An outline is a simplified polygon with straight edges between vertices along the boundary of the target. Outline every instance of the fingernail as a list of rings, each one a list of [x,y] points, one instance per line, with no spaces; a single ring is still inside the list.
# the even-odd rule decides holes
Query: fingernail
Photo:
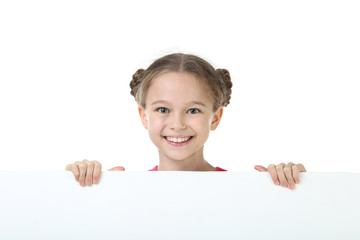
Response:
[[[90,180],[87,180],[86,183],[89,187],[90,185]]]
[[[287,184],[285,183],[282,184],[283,187],[287,187]]]
[[[96,178],[93,179],[93,184],[96,184]]]
[[[84,186],[85,184],[84,180],[81,180],[80,183],[81,186]]]
[[[291,182],[289,185],[291,190],[292,188],[293,190],[294,186]]]
[[[279,185],[280,184],[279,181],[276,181],[276,185]]]

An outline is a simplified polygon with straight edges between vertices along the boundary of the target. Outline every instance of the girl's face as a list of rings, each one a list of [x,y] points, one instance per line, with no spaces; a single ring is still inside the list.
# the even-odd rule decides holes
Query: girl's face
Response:
[[[204,93],[204,90],[199,83],[195,76],[187,73],[170,72],[162,74],[153,80],[148,90],[146,100],[146,111],[139,106],[139,112],[143,125],[148,131],[152,142],[157,146],[160,155],[160,159],[166,160],[186,160],[193,161],[199,158],[203,158],[202,153],[204,144],[208,138],[210,130],[215,130],[219,123],[222,115],[223,107],[220,107],[215,113],[212,111],[213,107],[212,103]]]

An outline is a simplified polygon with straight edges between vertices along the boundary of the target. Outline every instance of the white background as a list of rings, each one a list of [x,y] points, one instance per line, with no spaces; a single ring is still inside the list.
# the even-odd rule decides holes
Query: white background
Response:
[[[225,68],[230,71],[234,85],[230,105],[226,107],[221,124],[216,131],[212,132],[205,146],[205,157],[211,164],[232,171],[253,171],[253,165],[286,162],[303,163],[308,171],[333,172],[360,172],[360,70],[360,7],[356,1],[143,1],[0,1],[0,170],[63,170],[68,163],[84,159],[100,161],[105,169],[120,165],[131,171],[146,171],[158,164],[158,153],[140,122],[136,103],[130,93],[129,83],[134,72],[139,68],[145,68],[154,60],[166,54],[177,52],[191,53],[201,56],[218,68]]]

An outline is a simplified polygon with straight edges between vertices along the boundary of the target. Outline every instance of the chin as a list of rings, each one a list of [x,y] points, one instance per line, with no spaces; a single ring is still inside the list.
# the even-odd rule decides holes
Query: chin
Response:
[[[189,155],[184,156],[171,154],[163,154],[167,156],[167,158],[171,159],[175,161],[183,161],[187,159],[188,157],[189,159]]]
[[[188,157],[181,157],[175,156],[173,157],[169,156],[169,158],[173,159],[172,160],[179,161],[183,161]]]

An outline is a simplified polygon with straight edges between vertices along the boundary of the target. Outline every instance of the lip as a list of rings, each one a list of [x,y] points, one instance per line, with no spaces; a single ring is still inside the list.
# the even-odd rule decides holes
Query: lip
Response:
[[[192,136],[186,136],[191,138],[188,140],[188,141],[180,143],[171,142],[167,140],[166,136],[163,137],[163,138],[166,142],[172,146],[179,147],[184,146],[190,143],[194,137]]]

